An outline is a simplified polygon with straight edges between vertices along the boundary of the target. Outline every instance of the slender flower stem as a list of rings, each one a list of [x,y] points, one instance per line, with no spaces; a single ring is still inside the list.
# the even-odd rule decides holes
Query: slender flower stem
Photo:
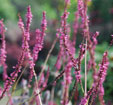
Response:
[[[86,41],[85,52],[85,90],[84,97],[87,93],[87,39],[86,37]]]

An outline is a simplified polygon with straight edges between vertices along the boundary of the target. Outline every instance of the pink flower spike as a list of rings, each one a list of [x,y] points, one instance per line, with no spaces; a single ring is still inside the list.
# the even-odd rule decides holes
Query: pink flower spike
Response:
[[[31,6],[29,6],[28,5],[27,10],[26,19],[27,17],[26,24],[26,32],[29,32],[30,28],[30,25],[32,21],[32,16],[33,18],[31,11]]]
[[[47,29],[47,23],[46,16],[46,12],[44,10],[43,15],[43,16],[41,24],[41,43],[43,46],[44,36],[46,35],[45,32]]]
[[[6,30],[5,31],[5,27],[3,23],[3,20],[0,20],[0,31],[2,43],[0,50],[0,65],[4,66],[3,67],[3,80],[5,81],[6,80],[8,76],[7,75],[7,69],[6,60],[6,56],[7,52],[6,51],[6,47],[5,34],[4,34]]]
[[[46,16],[46,12],[44,10],[43,15],[43,17],[41,25],[42,31],[43,32],[47,30],[47,23]],[[44,35],[45,35],[45,34],[44,33]]]
[[[36,41],[35,45],[33,49],[33,58],[34,62],[38,59],[38,55],[39,51],[41,51],[43,47],[41,44],[41,31],[38,29],[36,29]]]
[[[101,103],[104,103],[104,98],[103,100],[104,92],[103,83],[107,74],[108,64],[109,66],[108,57],[108,52],[106,52],[108,51],[104,52],[102,60],[100,66],[99,64],[100,67],[98,73],[97,72],[98,78],[96,82],[94,80],[94,82],[91,89],[89,90],[86,96],[82,99],[80,104],[78,105],[86,105],[87,101],[85,100],[88,100],[91,95],[93,96],[93,101],[95,99],[98,93],[99,93],[99,96]]]
[[[18,25],[19,27],[23,32],[24,28],[24,24],[20,15],[21,14],[18,14],[19,18],[19,20]]]

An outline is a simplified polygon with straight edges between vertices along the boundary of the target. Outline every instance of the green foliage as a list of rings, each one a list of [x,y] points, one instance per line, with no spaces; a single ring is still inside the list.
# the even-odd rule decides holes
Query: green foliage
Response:
[[[3,66],[0,66],[0,74],[4,73],[3,72]]]
[[[56,15],[56,11],[51,7],[49,6],[51,5],[49,5],[45,3],[46,4],[40,5],[38,5],[36,10],[35,8],[34,11],[38,16],[43,16],[41,15],[43,11],[46,11],[47,15],[47,18],[50,19],[55,19],[57,14]],[[37,10],[38,10],[38,11],[37,12]]]
[[[68,20],[69,23],[74,21],[75,15],[75,10],[77,10],[77,1],[75,0],[71,0],[71,5],[69,7],[69,12],[70,12]]]
[[[113,4],[113,0],[92,0],[93,3],[91,4],[93,4],[91,8],[91,10],[96,11],[94,12],[98,12],[98,18],[99,16],[102,20],[102,21],[106,22],[111,21],[112,17],[113,18],[112,14],[110,14],[110,9],[112,8]]]
[[[9,0],[0,0],[0,18],[3,18],[4,20],[8,20],[7,19],[15,21],[16,19],[16,14],[17,16],[16,11],[14,7]]]

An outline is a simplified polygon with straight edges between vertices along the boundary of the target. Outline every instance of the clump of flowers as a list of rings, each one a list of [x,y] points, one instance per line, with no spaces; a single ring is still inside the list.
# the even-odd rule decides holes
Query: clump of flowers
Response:
[[[101,62],[102,63],[98,65],[100,66],[98,73],[96,74],[97,76],[97,81],[93,83],[92,87],[88,92],[86,96],[82,99],[80,105],[86,105],[88,100],[92,94],[92,99],[93,97],[92,102],[96,97],[99,92],[99,98],[102,105],[105,105],[103,98],[104,94],[103,82],[104,82],[106,76],[109,63],[108,58],[108,52],[106,51],[103,55],[103,57]]]
[[[15,82],[17,77],[18,77],[18,73],[21,72],[21,71],[25,57],[28,59],[28,63],[30,68],[30,78],[29,78],[31,82],[32,77],[35,75],[36,78],[36,74],[34,70],[35,62],[37,59],[38,52],[42,49],[44,37],[45,36],[45,32],[47,24],[46,19],[45,12],[43,12],[43,18],[41,27],[42,29],[41,35],[40,36],[38,31],[38,34],[36,30],[36,37],[38,37],[38,39],[39,39],[34,48],[33,53],[33,55],[31,52],[29,48],[30,32],[29,33],[30,29],[30,26],[32,19],[31,7],[29,5],[27,9],[26,20],[26,27],[25,27],[21,17],[19,14],[19,19],[18,26],[19,26],[21,30],[23,35],[22,38],[23,38],[22,41],[22,51],[19,59],[18,60],[18,64],[14,67],[12,67],[16,70],[10,74],[10,77],[7,77],[6,68],[7,67],[5,63],[6,58],[6,54],[5,37],[4,33],[5,31],[4,25],[1,19],[0,23],[1,27],[0,26],[1,33],[0,33],[2,36],[2,41],[1,56],[0,54],[1,59],[1,63],[3,66],[5,70],[4,71],[4,77],[6,80],[4,84],[4,88],[0,97],[1,100],[5,94],[6,90],[8,92],[11,87]]]
[[[76,97],[75,90],[77,93],[78,89],[78,84],[80,84],[80,86],[84,95],[80,102],[80,105],[92,104],[96,97],[99,96],[100,104],[105,105],[104,96],[104,88],[103,84],[105,80],[107,73],[109,63],[108,58],[108,51],[105,51],[103,55],[101,63],[99,65],[99,70],[97,70],[95,58],[95,50],[96,46],[98,43],[97,38],[99,34],[99,32],[94,32],[96,33],[91,35],[89,24],[89,18],[87,14],[87,8],[88,10],[87,4],[88,0],[77,0],[77,10],[75,13],[75,18],[73,26],[73,33],[71,38],[70,35],[70,31],[71,29],[69,24],[67,21],[69,13],[68,10],[68,5],[70,5],[70,0],[65,0],[65,3],[63,15],[61,17],[61,22],[60,26],[57,30],[56,36],[59,42],[59,50],[56,62],[53,68],[56,68],[56,72],[53,72],[54,77],[52,77],[53,81],[48,84],[49,80],[49,78],[52,74],[52,70],[48,67],[48,69],[45,74],[45,69],[43,66],[40,73],[39,71],[39,78],[37,78],[37,73],[36,75],[35,69],[36,61],[38,60],[39,52],[43,49],[44,43],[44,38],[46,35],[47,25],[46,14],[45,10],[42,14],[42,16],[41,27],[36,29],[35,33],[36,37],[35,44],[32,51],[30,48],[30,46],[29,42],[31,38],[30,33],[30,28],[32,20],[33,14],[32,16],[31,8],[29,5],[27,8],[26,19],[26,23],[25,25],[19,13],[18,17],[19,15],[19,20],[18,25],[21,30],[22,34],[22,43],[21,48],[22,50],[18,60],[18,62],[15,67],[14,65],[14,70],[10,75],[8,78],[7,73],[7,66],[5,62],[6,62],[6,53],[5,30],[6,32],[3,22],[3,20],[0,20],[0,28],[1,42],[2,42],[0,50],[0,66],[3,66],[3,73],[4,85],[4,89],[0,88],[0,100],[4,97],[6,93],[10,94],[9,97],[9,102],[12,96],[13,92],[12,90],[11,95],[9,90],[10,90],[13,85],[13,91],[16,86],[20,77],[18,79],[18,74],[22,74],[26,68],[24,64],[25,59],[27,62],[27,66],[29,74],[28,80],[28,84],[25,85],[31,88],[30,84],[34,75],[35,81],[33,87],[33,91],[31,96],[27,101],[30,103],[28,104],[32,104],[36,103],[37,105],[41,105],[45,103],[53,103],[54,98],[55,86],[57,85],[57,81],[63,77],[62,84],[63,85],[58,87],[63,87],[62,91],[59,93],[62,93],[61,100],[61,104],[66,105],[70,102],[71,102],[72,96],[75,95]],[[77,40],[77,33],[79,28],[83,29],[82,30],[83,40],[80,45],[79,48],[78,55],[75,47]],[[88,73],[91,68],[93,69],[92,78],[93,76],[93,81],[92,86],[87,93],[87,81],[86,76],[87,78]],[[83,72],[82,67],[82,62],[84,62],[85,66],[85,79],[84,88],[86,89],[83,89],[82,77],[81,72]],[[51,91],[51,98],[50,100],[50,96],[45,99],[43,97],[43,91],[47,91],[44,93],[47,93]],[[53,48],[53,45],[48,53],[47,58],[45,61],[44,66],[45,66],[48,60]],[[73,80],[75,83],[72,90],[70,96],[70,85],[71,87]],[[90,58],[88,59],[87,58],[87,52],[89,52]],[[48,90],[47,90],[50,85],[52,89]],[[112,45],[113,41],[111,41]],[[71,75],[74,74],[74,76]],[[47,100],[47,102],[44,101]],[[76,58],[75,56],[76,53]],[[85,58],[85,63],[84,61]]]

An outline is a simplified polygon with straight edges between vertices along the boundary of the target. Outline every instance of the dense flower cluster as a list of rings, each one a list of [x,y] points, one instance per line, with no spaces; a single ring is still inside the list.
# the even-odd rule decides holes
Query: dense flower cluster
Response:
[[[103,83],[105,79],[107,72],[108,66],[109,64],[107,56],[108,56],[108,52],[107,51],[103,54],[103,58],[101,64],[98,66],[100,66],[99,70],[97,74],[97,81],[93,83],[92,87],[88,92],[86,96],[82,99],[80,105],[86,105],[87,102],[90,96],[93,94],[93,98],[92,96],[93,100],[95,99],[97,94],[99,93],[99,96],[101,100],[100,100],[103,105],[105,104],[103,98],[104,92]]]
[[[103,83],[105,80],[106,74],[107,76],[107,71],[109,63],[108,60],[107,55],[108,57],[108,52],[106,51],[103,56],[103,58],[101,64],[99,65],[100,67],[98,74],[98,77],[101,79],[97,82],[100,82],[98,83],[99,91],[99,95],[101,104],[105,105],[103,97],[104,95],[104,90]]]
[[[47,30],[47,23],[46,16],[46,12],[44,10],[43,15],[41,25],[41,44],[43,45],[44,36],[46,35],[45,31]]]
[[[34,68],[35,65],[33,61],[33,58],[30,51],[29,46],[29,42],[28,42],[30,39],[30,31],[29,33],[30,29],[30,26],[32,19],[31,7],[29,5],[27,9],[26,20],[27,18],[26,22],[26,26],[24,29],[24,25],[20,16],[19,17],[19,23],[18,24],[23,33],[23,37],[22,41],[23,43],[22,44],[23,52],[28,60],[28,62],[30,66],[30,82],[32,78],[35,73]]]
[[[18,25],[21,30],[23,35],[22,38],[22,51],[19,59],[18,60],[18,64],[14,67],[15,71],[10,74],[10,77],[7,77],[7,79],[4,84],[4,88],[1,94],[0,99],[2,99],[5,94],[6,90],[8,92],[11,86],[15,81],[18,76],[18,73],[21,72],[21,68],[22,68],[25,57],[28,59],[28,62],[30,70],[30,79],[29,77],[30,81],[31,81],[31,80],[34,75],[36,76],[34,69],[35,63],[36,59],[37,61],[38,52],[41,51],[43,45],[44,35],[45,37],[45,32],[47,24],[46,19],[45,12],[43,12],[43,16],[42,25],[41,24],[42,31],[39,32],[39,30],[36,30],[36,39],[39,41],[36,41],[36,44],[33,51],[33,54],[31,54],[31,52],[29,48],[30,32],[30,26],[32,19],[31,7],[29,5],[27,9],[26,20],[26,27],[25,27],[21,17],[19,14],[19,20]],[[5,31],[4,26],[2,20],[0,22],[1,27],[0,25],[0,31],[1,29],[0,33],[2,36],[2,40],[3,44],[2,47],[3,47],[1,51],[2,57],[0,54],[0,57],[3,59],[0,59],[2,63],[3,61],[4,63],[5,64],[6,55],[5,46],[5,38],[4,33]],[[4,77],[6,77],[7,76],[6,71]],[[2,66],[6,67],[6,65],[4,65]],[[38,40],[39,39],[41,40]]]
[[[1,42],[2,42],[0,50],[0,66],[3,66],[4,71],[3,72],[4,81],[5,79],[4,85],[4,89],[0,88],[0,100],[4,97],[6,92],[9,93],[8,96],[11,97],[11,95],[9,91],[12,85],[17,82],[18,74],[23,73],[21,69],[25,67],[24,62],[26,59],[27,63],[27,64],[25,68],[29,69],[28,85],[26,86],[30,86],[30,82],[32,81],[33,76],[35,76],[35,82],[34,84],[32,96],[31,95],[29,104],[34,104],[34,102],[38,105],[43,105],[41,104],[45,102],[41,102],[41,97],[44,95],[40,95],[43,91],[47,91],[46,90],[49,86],[53,86],[51,90],[52,90],[51,94],[51,99],[53,98],[54,94],[54,87],[56,86],[57,80],[59,80],[63,75],[62,88],[63,88],[61,93],[60,91],[61,97],[61,104],[66,105],[70,102],[71,102],[72,96],[75,94],[77,100],[78,85],[79,83],[81,87],[83,92],[85,91],[84,97],[81,100],[80,105],[92,104],[96,97],[99,96],[100,104],[105,105],[104,98],[104,88],[103,84],[105,80],[109,63],[108,58],[108,51],[105,51],[101,62],[99,65],[99,69],[97,72],[97,69],[95,59],[95,49],[98,42],[97,39],[99,32],[95,32],[97,33],[91,35],[89,24],[89,19],[87,13],[87,2],[90,0],[77,0],[77,10],[75,13],[75,18],[73,26],[73,30],[72,35],[70,35],[71,31],[71,25],[68,24],[67,20],[69,13],[67,9],[69,4],[70,4],[70,0],[65,0],[64,11],[63,15],[61,17],[61,22],[60,26],[57,30],[56,36],[57,42],[59,39],[59,46],[60,50],[59,50],[55,66],[57,70],[55,74],[53,71],[55,78],[53,81],[48,84],[47,85],[48,81],[51,72],[50,71],[49,67],[45,74],[44,69],[46,68],[42,68],[42,70],[39,75],[39,81],[37,78],[34,67],[35,67],[36,62],[38,59],[39,52],[42,50],[44,42],[44,38],[46,34],[45,32],[47,29],[46,11],[43,12],[42,17],[41,25],[40,29],[36,29],[35,33],[36,37],[35,44],[32,51],[30,48],[30,46],[29,42],[31,38],[30,35],[30,28],[32,20],[33,14],[32,16],[31,8],[32,7],[28,6],[26,16],[26,23],[25,25],[19,13],[19,20],[18,25],[22,32],[22,37],[21,54],[18,60],[18,62],[15,67],[14,65],[14,70],[10,75],[8,78],[6,70],[7,69],[6,60],[6,51],[5,32],[5,28],[3,22],[3,20],[0,20],[0,28]],[[79,47],[78,56],[77,53],[75,58],[75,53],[77,52],[75,48],[76,44],[77,34],[79,28],[81,28],[82,29],[83,39]],[[92,86],[87,93],[87,78],[88,73],[91,68],[93,69],[92,78],[93,76],[93,81]],[[82,77],[81,73],[82,69],[81,65],[84,58],[85,56],[85,86],[84,86],[83,86],[81,77]],[[46,65],[47,62],[49,57],[51,53],[53,48],[51,47],[44,64]],[[70,96],[70,86],[75,77],[75,83],[71,92],[72,93]],[[87,57],[87,54],[90,54],[90,58]],[[76,74],[72,78],[72,73]],[[111,44],[113,44],[113,40],[112,39]],[[58,73],[58,76],[55,75]],[[88,60],[88,64],[87,66],[87,62]],[[72,71],[73,69],[74,67],[74,71]],[[45,101],[45,99],[42,100],[43,101]],[[48,101],[45,103],[49,103]],[[84,89],[82,88],[85,87],[85,89]],[[112,37],[113,39],[113,34]]]
[[[36,31],[36,41],[35,45],[33,49],[33,55],[32,53],[33,56],[31,62],[32,65],[30,66],[32,66],[30,71],[29,81],[31,81],[31,80],[33,76],[34,74],[35,76],[34,70],[31,69],[34,69],[33,65],[34,66],[37,59],[38,59],[38,55],[39,51],[41,51],[43,47],[44,36],[47,34],[45,32],[47,28],[46,14],[46,12],[43,12],[42,20],[41,25],[41,32],[38,28]]]

